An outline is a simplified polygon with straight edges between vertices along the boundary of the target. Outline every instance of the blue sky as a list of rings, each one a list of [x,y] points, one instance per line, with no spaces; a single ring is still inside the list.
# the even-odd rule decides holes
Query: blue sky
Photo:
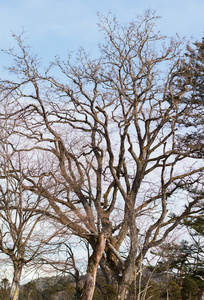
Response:
[[[103,0],[13,0],[0,0],[0,50],[14,46],[15,44],[11,36],[11,32],[18,34],[24,30],[28,38],[28,42],[44,61],[48,62],[57,54],[65,57],[67,50],[76,50],[81,46],[90,51],[94,51],[101,39],[97,26],[97,11],[106,16],[110,10],[117,18],[121,22],[128,22],[135,18],[139,14],[143,14],[145,10],[150,9],[163,18],[158,21],[158,27],[163,34],[174,35],[178,32],[180,36],[192,37],[199,40],[204,36],[204,20],[203,16],[204,10],[204,0]],[[1,66],[7,62],[6,58],[0,54]]]

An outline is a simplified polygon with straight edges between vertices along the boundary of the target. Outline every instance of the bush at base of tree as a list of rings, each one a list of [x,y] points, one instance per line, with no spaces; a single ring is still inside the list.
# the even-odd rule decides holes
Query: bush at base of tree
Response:
[[[194,300],[198,299],[199,290],[197,285],[195,281],[190,277],[192,276],[186,276],[183,282],[182,291],[181,290],[182,298],[184,300]]]
[[[181,290],[179,286],[176,282],[172,280],[172,282],[171,280],[168,287],[169,297],[172,300],[181,300],[182,298],[181,294]]]

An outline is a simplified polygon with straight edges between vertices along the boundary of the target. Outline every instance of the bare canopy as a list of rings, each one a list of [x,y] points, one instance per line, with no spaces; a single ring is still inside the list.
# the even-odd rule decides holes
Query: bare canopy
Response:
[[[89,260],[87,270],[87,278],[81,299],[92,299],[97,268],[99,264],[108,282],[114,284],[118,294],[118,299],[127,299],[129,285],[133,282],[139,266],[150,248],[157,246],[177,227],[182,219],[192,214],[196,215],[200,209],[196,204],[201,200],[201,196],[194,197],[193,191],[187,195],[181,191],[186,184],[190,184],[195,188],[203,186],[203,159],[200,144],[186,144],[182,147],[183,140],[186,134],[186,122],[195,118],[198,122],[192,122],[188,129],[192,134],[196,134],[203,124],[201,112],[203,108],[191,99],[191,86],[186,82],[179,79],[185,70],[181,66],[183,58],[181,48],[183,41],[178,39],[166,39],[156,32],[155,27],[156,17],[149,12],[143,16],[123,27],[111,16],[107,18],[101,17],[99,25],[105,36],[105,43],[99,46],[100,57],[96,59],[90,57],[82,50],[78,51],[76,63],[70,55],[65,62],[58,59],[43,73],[36,57],[31,55],[31,51],[24,43],[22,36],[15,36],[19,47],[17,52],[8,52],[14,59],[14,64],[10,69],[13,75],[13,80],[4,80],[2,84],[13,105],[13,110],[9,116],[10,120],[15,119],[15,127],[11,135],[17,136],[20,142],[13,145],[15,151],[26,154],[29,160],[22,171],[22,187],[47,200],[57,221],[69,227],[73,234],[86,239],[94,250]],[[186,58],[186,70],[191,62]],[[58,76],[54,76],[56,67]]]

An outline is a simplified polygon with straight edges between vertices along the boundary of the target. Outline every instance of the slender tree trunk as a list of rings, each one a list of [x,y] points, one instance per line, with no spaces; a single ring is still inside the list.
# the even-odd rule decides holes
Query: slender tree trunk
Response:
[[[14,264],[14,272],[13,279],[11,287],[10,296],[10,300],[18,300],[19,298],[20,283],[22,270],[22,264],[18,262]]]
[[[102,233],[100,234],[99,234],[95,249],[93,249],[93,253],[89,259],[87,270],[87,275],[85,284],[83,292],[80,298],[80,300],[91,300],[93,297],[94,292],[95,288],[96,279],[97,269],[102,256],[105,248],[106,240],[106,239],[103,233]]]

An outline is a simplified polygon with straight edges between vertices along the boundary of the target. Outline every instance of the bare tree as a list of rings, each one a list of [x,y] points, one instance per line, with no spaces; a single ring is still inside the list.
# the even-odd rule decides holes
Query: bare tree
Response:
[[[47,245],[58,233],[58,237],[63,228],[57,231],[55,227],[49,224],[46,220],[46,213],[48,213],[49,203],[45,202],[41,195],[37,195],[23,188],[22,177],[23,160],[21,157],[21,153],[17,152],[13,148],[18,141],[11,141],[10,139],[11,121],[9,125],[7,118],[4,123],[1,123],[0,158],[0,241],[0,253],[8,257],[13,269],[13,277],[10,292],[10,299],[18,300],[21,277],[23,269],[26,266],[30,267],[35,265],[40,256],[47,254],[51,251],[56,248],[56,245],[51,246]]]
[[[55,252],[51,255],[47,255],[41,256],[42,265],[48,268],[44,271],[49,273],[54,271],[58,275],[56,276],[62,277],[67,276],[72,277],[75,283],[75,293],[77,296],[81,294],[83,286],[83,273],[87,258],[82,254],[89,254],[89,251],[83,251],[83,247],[81,247],[81,242],[75,236],[74,240],[70,240],[66,241],[65,240],[59,241],[58,246]]]
[[[55,213],[56,219],[68,227],[76,235],[87,240],[93,249],[87,267],[87,278],[81,299],[92,299],[94,290],[97,269],[99,264],[108,282],[114,284],[118,293],[118,299],[127,299],[128,287],[133,281],[140,265],[150,248],[158,246],[180,224],[181,220],[191,215],[196,215],[201,209],[197,205],[202,198],[191,193],[182,194],[182,188],[187,185],[203,187],[203,157],[199,144],[182,146],[182,138],[186,133],[186,120],[201,118],[201,110],[195,101],[191,101],[191,87],[184,82],[175,81],[181,72],[180,63],[182,56],[181,48],[183,41],[178,39],[167,39],[155,31],[156,18],[148,11],[145,16],[125,26],[120,26],[115,19],[110,16],[106,18],[100,17],[100,29],[105,33],[105,44],[100,46],[100,58],[91,59],[83,50],[79,51],[76,62],[69,56],[66,62],[61,62],[59,58],[43,73],[40,68],[37,59],[24,44],[22,36],[15,36],[19,46],[19,52],[8,51],[14,58],[15,63],[10,69],[16,78],[11,81],[3,81],[6,90],[15,100],[15,108],[9,117],[16,119],[16,127],[12,134],[22,140],[15,148],[20,153],[27,153],[30,157],[29,163],[21,174],[23,188],[45,198]],[[196,134],[199,125],[192,122],[188,129],[192,134]],[[56,67],[62,72],[59,80],[52,74]],[[44,163],[45,156],[50,158]]]

